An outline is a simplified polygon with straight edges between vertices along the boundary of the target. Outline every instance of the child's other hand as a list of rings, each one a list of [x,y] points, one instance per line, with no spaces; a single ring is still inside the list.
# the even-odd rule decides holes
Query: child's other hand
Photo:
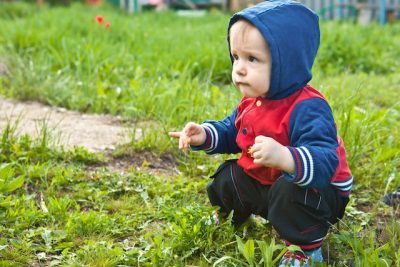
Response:
[[[189,121],[181,132],[171,132],[170,131],[169,136],[175,138],[179,138],[179,149],[189,148],[189,145],[193,145],[196,146],[204,144],[204,143],[206,139],[206,134],[204,128],[200,125]]]
[[[294,161],[292,156],[288,148],[282,145],[272,138],[264,136],[258,136],[255,138],[255,142],[250,151],[254,159],[253,163],[269,167],[278,168],[285,171],[290,173],[294,172]]]

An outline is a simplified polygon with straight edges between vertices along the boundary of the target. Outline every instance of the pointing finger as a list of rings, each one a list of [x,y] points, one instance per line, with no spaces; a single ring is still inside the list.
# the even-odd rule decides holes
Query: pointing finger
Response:
[[[169,136],[173,138],[180,138],[182,134],[182,132],[169,132]]]

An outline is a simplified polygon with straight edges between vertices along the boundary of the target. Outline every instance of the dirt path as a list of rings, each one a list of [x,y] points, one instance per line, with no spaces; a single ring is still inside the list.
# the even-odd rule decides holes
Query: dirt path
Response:
[[[16,134],[28,134],[33,137],[37,137],[44,124],[49,129],[56,142],[67,147],[72,147],[75,145],[82,146],[93,152],[108,150],[113,150],[117,144],[126,143],[129,139],[129,135],[130,129],[122,124],[119,118],[108,115],[84,114],[64,109],[47,106],[34,102],[18,102],[0,97],[0,132],[4,129],[8,122],[12,125],[17,125]]]
[[[113,171],[124,172],[131,168],[146,170],[154,174],[170,175],[179,173],[176,166],[176,163],[171,154],[166,154],[159,156],[155,155],[150,152],[143,152],[118,158],[113,158],[110,152],[114,149],[116,145],[126,143],[130,141],[129,135],[132,131],[132,127],[123,125],[119,118],[108,115],[86,114],[67,110],[63,108],[51,107],[35,102],[20,102],[0,97],[0,134],[8,123],[17,126],[16,135],[28,134],[33,137],[37,137],[40,133],[40,129],[45,125],[55,140],[57,145],[62,145],[67,148],[75,146],[82,146],[93,152],[105,152],[108,158],[107,162],[94,167],[93,172],[98,168],[106,167]],[[135,138],[141,138],[141,129],[136,130]]]

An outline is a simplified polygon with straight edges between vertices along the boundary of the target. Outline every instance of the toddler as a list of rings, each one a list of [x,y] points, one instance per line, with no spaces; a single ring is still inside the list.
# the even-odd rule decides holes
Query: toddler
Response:
[[[232,81],[244,97],[229,116],[220,121],[208,120],[200,124],[189,122],[181,132],[171,132],[170,137],[179,138],[179,149],[190,147],[193,150],[204,150],[207,154],[222,153],[240,153],[239,160],[228,160],[221,164],[213,176],[213,181],[206,187],[211,204],[220,207],[220,215],[226,215],[233,211],[233,224],[240,225],[252,214],[260,215],[268,220],[288,245],[294,244],[300,246],[304,252],[287,252],[281,260],[281,266],[306,266],[311,262],[323,262],[321,246],[330,226],[342,218],[348,202],[353,180],[347,161],[345,149],[342,140],[338,135],[336,125],[329,104],[321,93],[308,84],[312,77],[311,70],[319,46],[320,36],[318,17],[314,12],[298,2],[281,0],[263,2],[233,15],[228,26],[228,41],[230,56],[232,63]]]

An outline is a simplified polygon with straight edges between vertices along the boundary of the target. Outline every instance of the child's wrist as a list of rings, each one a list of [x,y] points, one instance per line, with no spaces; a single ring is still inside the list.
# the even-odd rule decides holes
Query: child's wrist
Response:
[[[202,139],[200,140],[199,140],[198,144],[191,144],[192,151],[193,150],[205,150],[211,147],[211,134],[210,130],[205,127],[201,125],[200,126],[202,130],[200,131],[203,133],[199,134],[202,136],[198,139]]]
[[[288,147],[284,146],[282,146],[280,159],[279,159],[281,167],[280,169],[290,174],[296,173],[295,172],[295,165],[293,157]]]

